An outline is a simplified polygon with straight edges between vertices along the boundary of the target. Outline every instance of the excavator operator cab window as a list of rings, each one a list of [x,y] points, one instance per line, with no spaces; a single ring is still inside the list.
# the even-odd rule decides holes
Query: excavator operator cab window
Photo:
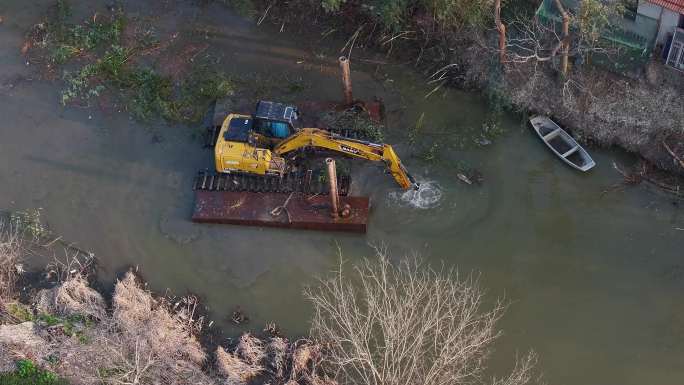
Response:
[[[247,143],[248,139],[253,126],[253,122],[251,119],[239,118],[233,118],[229,123],[228,129],[224,132],[224,141],[231,141]]]
[[[255,122],[254,129],[256,132],[267,137],[272,138],[284,139],[291,135],[293,132],[291,125],[286,122],[281,121],[277,121],[257,119]]]

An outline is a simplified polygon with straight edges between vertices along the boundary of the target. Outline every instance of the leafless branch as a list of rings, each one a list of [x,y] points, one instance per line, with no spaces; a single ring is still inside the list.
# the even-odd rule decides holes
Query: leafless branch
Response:
[[[378,260],[367,260],[353,269],[354,277],[349,279],[344,273],[342,263],[333,277],[321,280],[318,288],[306,290],[306,295],[313,305],[312,335],[318,338],[327,349],[322,362],[336,374],[336,379],[343,384],[394,385],[413,384],[436,385],[480,383],[492,342],[501,334],[494,326],[502,315],[505,307],[502,301],[496,301],[489,311],[482,310],[484,292],[479,286],[477,277],[470,275],[462,278],[455,270],[442,269],[436,270],[424,265],[419,259],[405,259],[397,266],[392,264],[384,250],[378,249]],[[505,381],[497,384],[521,385],[529,382],[526,375],[530,360]]]

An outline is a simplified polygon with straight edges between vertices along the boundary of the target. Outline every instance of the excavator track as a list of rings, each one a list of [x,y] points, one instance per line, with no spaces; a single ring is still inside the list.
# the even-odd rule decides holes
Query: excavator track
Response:
[[[321,178],[313,177],[311,172],[291,172],[281,176],[257,175],[242,173],[217,173],[206,170],[198,172],[193,184],[193,190],[242,192],[259,193],[290,193],[297,192],[309,195],[329,195],[329,183]],[[338,176],[338,193],[344,197],[348,194],[351,182],[349,176]]]
[[[215,147],[221,127],[220,125],[214,125],[207,128],[203,136],[203,148],[208,149],[212,149]]]

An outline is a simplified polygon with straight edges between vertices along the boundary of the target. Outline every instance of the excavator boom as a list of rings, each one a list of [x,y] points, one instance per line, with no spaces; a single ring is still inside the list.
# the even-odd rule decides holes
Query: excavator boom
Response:
[[[383,161],[387,166],[390,172],[399,185],[405,189],[413,188],[417,190],[418,184],[414,179],[406,170],[391,146],[387,144],[380,144],[359,140],[347,138],[337,135],[327,131],[315,128],[304,128],[284,140],[275,147],[273,152],[281,157],[293,151],[308,148],[324,149],[344,154],[348,156],[374,161]]]

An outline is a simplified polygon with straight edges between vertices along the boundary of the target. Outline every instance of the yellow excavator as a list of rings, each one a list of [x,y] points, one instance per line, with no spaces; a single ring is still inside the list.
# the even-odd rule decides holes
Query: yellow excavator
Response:
[[[195,184],[195,189],[228,190],[275,192],[295,191],[302,184],[301,180],[304,174],[294,166],[295,160],[308,157],[312,152],[329,152],[350,157],[385,163],[389,172],[403,189],[417,188],[418,184],[405,168],[391,146],[387,144],[379,144],[364,140],[342,136],[332,131],[316,128],[296,128],[295,124],[298,119],[298,111],[296,107],[274,102],[259,101],[254,115],[229,114],[211,135],[214,149],[215,167],[217,174],[201,173]],[[341,192],[348,191],[348,180],[342,180]]]

